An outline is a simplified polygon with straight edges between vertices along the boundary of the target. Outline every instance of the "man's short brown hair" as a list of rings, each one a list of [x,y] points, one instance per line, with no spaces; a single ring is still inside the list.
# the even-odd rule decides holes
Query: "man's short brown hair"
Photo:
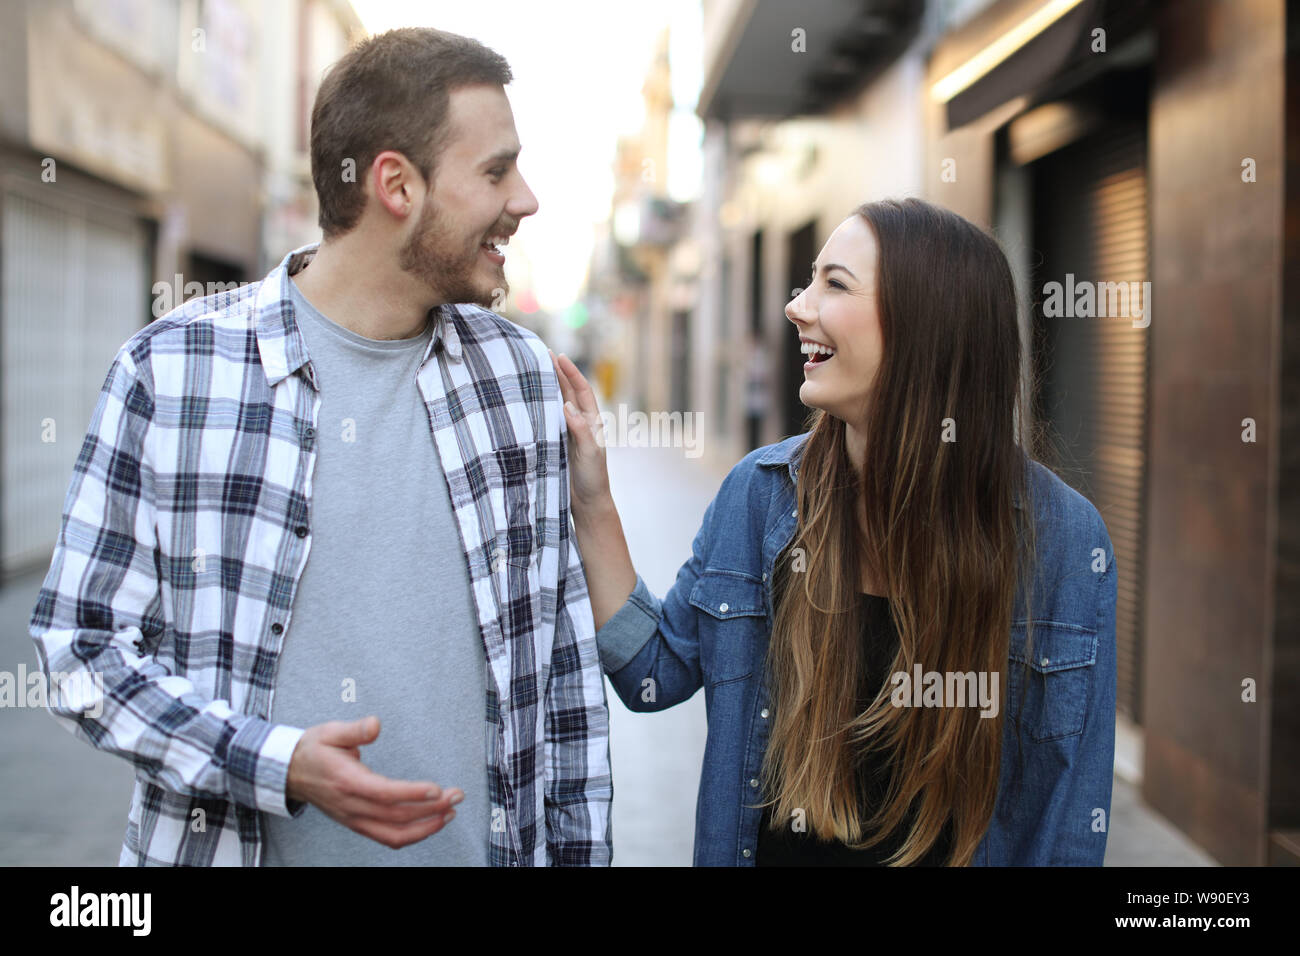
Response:
[[[437,159],[448,142],[449,93],[460,87],[477,84],[508,84],[513,78],[506,59],[475,40],[430,28],[400,28],[366,38],[351,49],[328,70],[319,89],[312,112],[310,146],[312,174],[319,201],[319,222],[326,239],[348,231],[357,223],[364,208],[364,182],[369,165],[380,152],[394,149],[405,155],[431,183]],[[345,161],[353,160],[353,175],[345,179]]]

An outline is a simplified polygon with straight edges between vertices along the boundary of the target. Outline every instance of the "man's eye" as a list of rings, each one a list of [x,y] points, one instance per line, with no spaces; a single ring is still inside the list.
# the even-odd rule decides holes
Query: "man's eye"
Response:
[[[496,169],[490,171],[490,175],[499,180],[505,173],[505,169]]]

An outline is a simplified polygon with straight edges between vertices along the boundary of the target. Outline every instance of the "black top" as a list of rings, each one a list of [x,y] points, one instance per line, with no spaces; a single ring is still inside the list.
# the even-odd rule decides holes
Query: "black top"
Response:
[[[757,844],[756,866],[885,866],[887,859],[901,847],[910,829],[912,815],[883,841],[865,850],[854,850],[837,840],[823,842],[810,832],[796,832],[788,826],[776,831],[769,830],[772,806],[764,808]],[[898,638],[886,597],[863,593],[863,634],[865,653],[863,696],[867,705],[887,679],[887,671],[898,648]],[[890,767],[879,752],[865,754],[860,763],[858,778],[863,807],[874,808],[882,802],[889,782]],[[932,847],[916,866],[939,866],[944,864],[951,850],[952,826],[949,819]]]

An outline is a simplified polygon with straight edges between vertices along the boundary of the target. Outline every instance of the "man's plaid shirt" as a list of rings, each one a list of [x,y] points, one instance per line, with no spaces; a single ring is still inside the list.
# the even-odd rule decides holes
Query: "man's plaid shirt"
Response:
[[[315,252],[310,245],[291,253],[260,283],[186,303],[133,335],[119,350],[100,393],[67,493],[61,529],[30,628],[45,673],[84,674],[78,686],[104,690],[50,702],[50,711],[76,736],[134,763],[136,780],[120,862],[124,865],[260,865],[264,835],[262,813],[299,816],[307,807],[284,793],[288,764],[302,729],[269,723],[278,657],[291,621],[295,590],[310,548],[318,384],[289,301],[288,280]],[[435,331],[417,378],[449,487],[488,663],[486,758],[491,802],[491,865],[608,865],[611,855],[608,713],[585,577],[570,524],[567,462],[559,387],[545,347],[537,336],[480,307],[440,306]]]

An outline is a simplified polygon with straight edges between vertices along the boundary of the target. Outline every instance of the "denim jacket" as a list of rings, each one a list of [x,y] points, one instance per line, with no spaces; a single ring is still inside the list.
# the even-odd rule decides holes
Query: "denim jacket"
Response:
[[[795,489],[804,434],[752,451],[732,469],[706,512],[688,559],[662,603],[639,576],[628,600],[596,633],[603,667],[626,706],[633,711],[656,711],[675,705],[704,687],[708,729],[697,807],[694,856],[696,866],[755,865],[761,815],[761,768],[770,730],[771,702],[765,680],[765,661],[772,624],[771,584],[774,561],[792,538],[797,526]],[[1022,675],[1027,650],[1023,580],[1018,586],[1011,633],[1001,769],[995,812],[971,863],[975,865],[1102,865],[1106,845],[1112,788],[1116,689],[1116,567],[1107,528],[1093,505],[1039,463],[1030,466],[1038,555],[1027,691]],[[1018,746],[1014,717],[1019,707],[1022,720]]]

